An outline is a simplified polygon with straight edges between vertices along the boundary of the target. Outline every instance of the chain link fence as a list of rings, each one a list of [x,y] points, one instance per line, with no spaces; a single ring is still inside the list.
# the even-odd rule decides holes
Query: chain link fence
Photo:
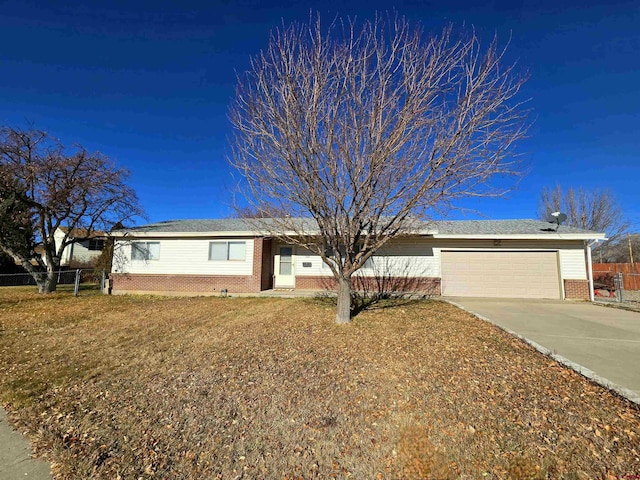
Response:
[[[628,304],[640,308],[640,273],[630,273],[610,271],[593,271],[594,281],[594,296],[596,301],[611,302]]]
[[[56,271],[57,281],[57,286],[70,286],[64,290],[73,290],[74,295],[78,296],[82,292],[92,291],[92,290],[104,293],[107,275],[105,271],[97,271],[93,269],[78,269],[74,270],[64,270]],[[36,286],[36,283],[32,275],[27,273],[17,273],[15,274],[0,274],[0,287]]]

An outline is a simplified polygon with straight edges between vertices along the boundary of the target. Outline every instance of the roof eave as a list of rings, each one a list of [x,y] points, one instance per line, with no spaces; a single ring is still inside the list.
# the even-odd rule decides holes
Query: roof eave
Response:
[[[567,232],[530,234],[500,234],[496,233],[488,234],[469,233],[463,234],[451,234],[439,233],[433,230],[422,230],[406,233],[410,235],[431,236],[437,239],[503,239],[526,240],[606,240],[605,234],[593,232],[587,233],[571,233]],[[200,238],[223,237],[265,237],[276,236],[275,232],[265,231],[218,231],[184,232],[142,231],[112,231],[112,236],[118,238],[182,238],[189,237]],[[299,236],[298,232],[291,231],[278,234],[277,236],[287,236],[292,237]],[[318,231],[310,231],[305,234],[311,236],[319,235]]]
[[[119,231],[117,232],[113,232],[112,236],[120,238],[173,238],[196,237],[200,238],[205,237],[266,237],[273,236],[272,232],[264,231],[217,231],[187,232],[146,231]],[[286,232],[285,235],[296,236],[296,232]]]
[[[529,239],[542,240],[582,240],[605,239],[605,233],[565,233],[559,232],[557,233],[531,234],[433,234],[434,238],[441,239],[516,239],[525,240]]]
[[[111,236],[122,238],[126,237],[131,238],[152,237],[156,238],[161,237],[165,238],[188,237],[259,237],[282,236],[292,237],[299,236],[299,232],[293,231],[281,232],[269,231],[265,230],[259,231],[204,231],[196,232],[192,231],[178,232],[157,231],[151,230],[145,231],[127,230],[113,231]],[[407,235],[420,235],[429,236],[437,234],[436,230],[429,229],[427,230],[419,230],[407,232]],[[309,231],[304,234],[310,236],[316,236],[321,233],[318,231]]]

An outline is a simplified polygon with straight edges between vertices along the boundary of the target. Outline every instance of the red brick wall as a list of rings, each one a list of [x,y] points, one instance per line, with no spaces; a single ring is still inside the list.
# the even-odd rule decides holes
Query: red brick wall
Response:
[[[353,279],[353,289],[379,292],[377,291],[389,292],[424,293],[434,295],[441,295],[440,282],[440,278],[430,277],[405,278],[401,277],[393,277],[380,280],[372,277],[357,277]],[[296,289],[315,289],[336,290],[336,282],[333,277],[311,276],[296,276]]]
[[[336,287],[336,283],[334,277],[308,276],[296,276],[296,289],[315,289],[334,290]]]
[[[110,274],[112,292],[116,293],[123,292],[150,292],[219,294],[222,289],[226,289],[230,293],[256,293],[260,291],[260,277],[255,278],[251,276],[220,276],[198,275],[140,274]]]
[[[260,291],[261,286],[262,270],[262,256],[264,243],[264,239],[260,237],[254,239],[253,262],[252,279],[254,279],[254,283],[257,283],[257,291]]]
[[[273,267],[272,244],[273,243],[271,239],[259,239],[262,240],[262,258],[261,262],[262,267],[261,284],[261,289],[265,290],[273,288]]]
[[[567,299],[580,299],[589,300],[589,284],[588,280],[580,280],[564,279],[565,297]]]

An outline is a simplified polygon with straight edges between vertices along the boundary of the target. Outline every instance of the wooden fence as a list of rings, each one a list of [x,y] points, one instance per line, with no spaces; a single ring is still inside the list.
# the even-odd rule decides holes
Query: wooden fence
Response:
[[[628,263],[593,263],[593,269],[594,281],[597,277],[610,276],[619,273],[623,273],[624,287],[625,290],[640,290],[640,264],[636,263],[632,264]]]

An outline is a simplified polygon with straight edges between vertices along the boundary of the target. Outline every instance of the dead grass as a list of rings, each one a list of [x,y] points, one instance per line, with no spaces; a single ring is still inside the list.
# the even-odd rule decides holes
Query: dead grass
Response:
[[[350,326],[335,326],[333,308],[317,300],[70,296],[67,292],[42,297],[22,289],[0,289],[0,397],[16,423],[30,433],[38,453],[51,461],[57,478],[283,478],[564,478],[568,479],[615,478],[640,474],[640,416],[637,408],[541,355],[528,346],[464,312],[441,302],[418,302],[399,307],[363,311]]]

